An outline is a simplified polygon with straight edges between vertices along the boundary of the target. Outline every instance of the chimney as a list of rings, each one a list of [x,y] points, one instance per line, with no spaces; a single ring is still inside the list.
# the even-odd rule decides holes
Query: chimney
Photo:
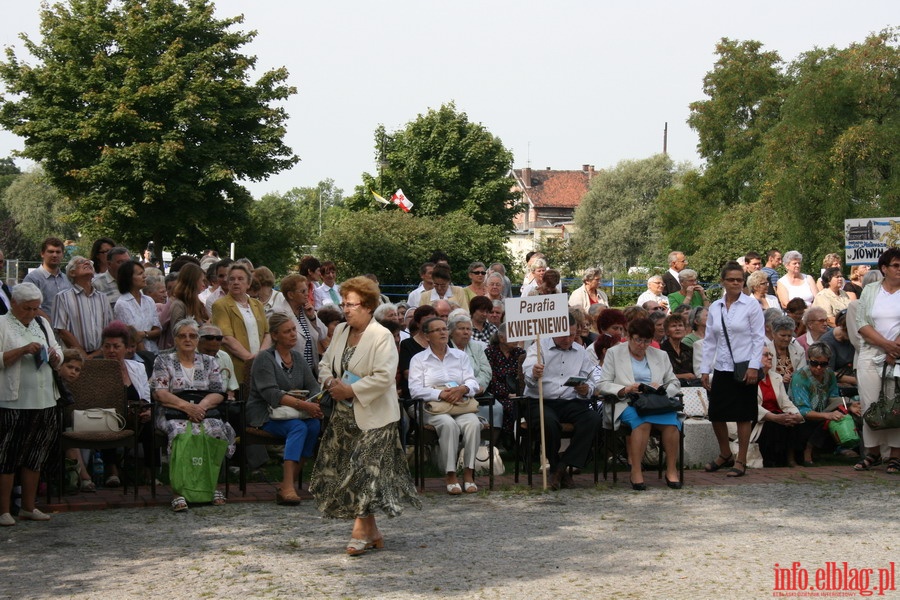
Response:
[[[582,170],[584,171],[582,172],[588,172],[589,170],[590,165],[586,164],[583,164]]]
[[[525,188],[527,189],[532,187],[532,170],[529,166],[522,169],[522,178]]]

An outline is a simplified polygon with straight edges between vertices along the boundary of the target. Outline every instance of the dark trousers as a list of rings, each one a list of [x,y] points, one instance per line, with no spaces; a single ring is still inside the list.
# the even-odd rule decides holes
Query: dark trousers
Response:
[[[796,459],[798,451],[801,462],[804,442],[797,444],[798,430],[796,426],[788,427],[768,420],[764,425],[758,440],[759,449],[763,459],[763,466],[767,468],[788,466],[789,459]]]
[[[584,467],[590,455],[591,449],[602,421],[602,414],[591,409],[589,402],[580,400],[550,400],[544,399],[544,410],[546,453],[551,470],[554,471],[563,466]],[[537,399],[530,399],[530,417],[529,425],[534,441],[540,441],[540,422],[539,403]],[[574,430],[568,448],[562,456],[559,455],[562,433],[562,423],[572,423]]]

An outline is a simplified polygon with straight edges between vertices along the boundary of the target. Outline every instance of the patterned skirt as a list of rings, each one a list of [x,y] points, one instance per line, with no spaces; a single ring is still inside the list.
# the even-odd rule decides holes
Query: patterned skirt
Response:
[[[411,477],[399,436],[397,423],[391,423],[380,428],[363,431],[358,428],[352,409],[339,402],[335,402],[335,408],[330,422],[321,442],[319,452],[311,477],[309,490],[315,497],[318,509],[328,518],[353,519],[372,515],[379,510],[391,517],[401,515],[404,502],[421,509],[421,503]]]

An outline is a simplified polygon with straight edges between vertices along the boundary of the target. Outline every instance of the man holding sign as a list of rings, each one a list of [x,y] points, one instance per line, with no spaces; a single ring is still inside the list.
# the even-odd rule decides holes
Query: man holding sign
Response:
[[[572,482],[566,467],[584,468],[589,456],[593,442],[601,425],[601,415],[591,409],[588,401],[593,392],[593,386],[588,380],[593,367],[586,349],[576,342],[577,330],[573,316],[568,314],[568,330],[556,333],[554,337],[541,337],[538,343],[532,344],[528,350],[523,366],[526,387],[525,394],[530,399],[532,420],[528,425],[536,431],[539,426],[539,380],[543,383],[545,438],[545,451],[550,467],[549,485],[553,490],[571,486]],[[570,423],[575,426],[570,444],[564,454],[559,454],[562,430],[561,423]],[[545,296],[541,299],[557,297]]]

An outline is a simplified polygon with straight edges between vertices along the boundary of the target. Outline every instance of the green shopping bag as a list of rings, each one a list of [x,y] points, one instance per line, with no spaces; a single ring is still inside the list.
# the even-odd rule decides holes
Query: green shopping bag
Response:
[[[185,432],[176,435],[173,441],[169,467],[171,484],[174,494],[184,496],[188,502],[211,502],[217,485],[221,465],[228,448],[228,442],[205,434],[204,424],[200,423],[200,433],[194,434],[192,423],[188,422]]]

